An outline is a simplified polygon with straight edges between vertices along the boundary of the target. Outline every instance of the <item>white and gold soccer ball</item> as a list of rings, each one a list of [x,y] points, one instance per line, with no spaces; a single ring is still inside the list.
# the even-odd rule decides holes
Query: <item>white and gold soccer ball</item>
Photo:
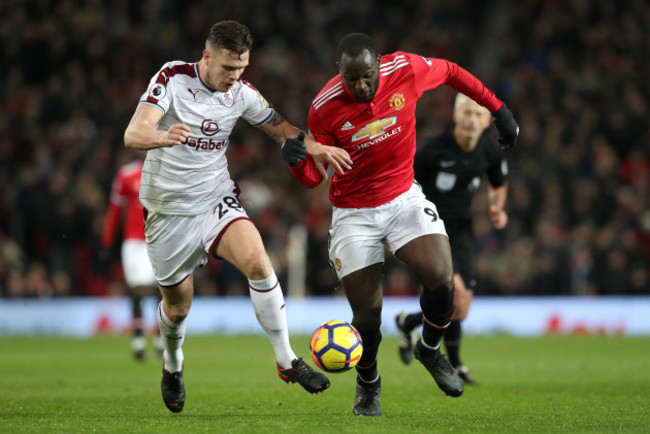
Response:
[[[315,364],[321,369],[327,372],[334,373],[344,372],[351,369],[356,366],[360,359],[363,349],[363,345],[362,340],[358,332],[352,325],[347,322],[338,320],[333,320],[322,324],[313,334],[310,341],[310,354]]]

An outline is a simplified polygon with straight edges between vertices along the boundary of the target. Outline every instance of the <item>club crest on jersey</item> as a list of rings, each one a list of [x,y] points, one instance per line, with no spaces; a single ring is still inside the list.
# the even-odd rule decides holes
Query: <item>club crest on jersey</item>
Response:
[[[149,92],[149,96],[154,98],[158,100],[163,99],[166,93],[166,89],[164,85],[160,83],[155,83],[150,87]]]
[[[215,120],[207,119],[202,122],[201,129],[202,133],[206,136],[212,136],[216,134],[216,133],[220,131],[220,128]]]
[[[389,101],[389,104],[391,108],[397,111],[401,110],[404,107],[405,101],[403,94],[398,93],[394,93],[391,97]]]
[[[223,93],[221,95],[221,100],[223,104],[227,107],[231,107],[233,105],[234,101],[234,100],[230,91],[229,92]]]

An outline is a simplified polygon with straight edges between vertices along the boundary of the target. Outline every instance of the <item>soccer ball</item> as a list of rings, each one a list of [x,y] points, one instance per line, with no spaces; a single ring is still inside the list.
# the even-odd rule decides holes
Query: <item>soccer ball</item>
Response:
[[[334,320],[322,324],[313,334],[310,341],[310,354],[315,364],[321,369],[327,372],[334,373],[344,372],[351,369],[356,366],[360,359],[363,349],[363,345],[362,340],[357,330],[350,324],[344,321]]]

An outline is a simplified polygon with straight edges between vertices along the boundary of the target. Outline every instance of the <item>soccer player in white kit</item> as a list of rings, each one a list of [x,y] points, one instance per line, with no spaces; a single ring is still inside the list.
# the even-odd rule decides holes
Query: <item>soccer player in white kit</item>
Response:
[[[187,317],[193,297],[193,269],[206,263],[209,255],[229,261],[247,276],[253,308],[275,351],[279,376],[286,382],[298,383],[310,393],[319,393],[330,387],[327,377],[315,371],[294,354],[290,344],[283,295],[258,231],[239,202],[237,186],[230,178],[225,154],[230,134],[237,120],[241,117],[270,136],[279,144],[293,140],[300,132],[273,109],[253,86],[240,78],[249,61],[252,37],[248,28],[234,21],[221,21],[211,27],[200,62],[192,63],[176,61],[166,63],[152,79],[125,132],[126,148],[147,150],[141,181],[140,198],[146,213],[145,232],[148,252],[163,298],[158,309],[158,321],[165,349],[161,389],[165,405],[173,412],[181,412],[185,401],[183,344]],[[326,177],[325,164],[331,164],[341,173],[350,168],[351,161],[346,151],[332,147],[325,147],[308,137],[305,141],[306,150],[318,164],[319,169]]]

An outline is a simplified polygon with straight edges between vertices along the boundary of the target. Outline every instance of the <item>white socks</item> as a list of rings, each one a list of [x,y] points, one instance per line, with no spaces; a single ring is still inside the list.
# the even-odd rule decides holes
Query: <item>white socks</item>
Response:
[[[171,321],[164,312],[161,301],[158,306],[157,315],[161,339],[165,350],[163,355],[164,361],[164,369],[171,373],[180,371],[183,366],[184,356],[181,348],[185,338],[186,324],[186,320],[176,324]]]
[[[297,358],[290,345],[284,299],[280,285],[274,271],[268,278],[261,280],[249,280],[249,290],[254,310],[258,321],[266,333],[274,349],[277,361],[281,368],[290,368],[292,360]]]

